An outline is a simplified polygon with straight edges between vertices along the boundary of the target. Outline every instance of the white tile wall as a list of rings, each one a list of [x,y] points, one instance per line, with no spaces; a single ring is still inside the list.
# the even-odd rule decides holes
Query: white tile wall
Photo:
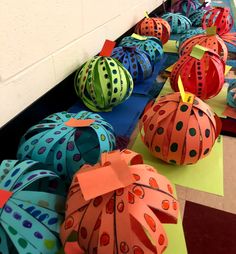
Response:
[[[162,0],[77,0],[20,0],[0,0],[0,97],[0,127],[14,117],[37,99],[64,79],[90,57],[99,52],[103,44],[105,39],[115,40],[140,20],[143,16],[146,10],[150,12],[161,4]]]

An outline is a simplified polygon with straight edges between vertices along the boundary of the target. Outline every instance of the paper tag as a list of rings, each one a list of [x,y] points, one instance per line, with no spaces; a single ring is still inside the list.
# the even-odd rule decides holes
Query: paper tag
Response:
[[[199,60],[201,60],[204,55],[207,50],[208,52],[208,49],[199,45],[195,45],[197,46],[194,46],[190,55],[191,56]]]
[[[168,40],[168,42],[163,45],[163,51],[169,53],[178,53],[177,45],[177,41],[175,40]]]
[[[13,193],[9,191],[5,190],[0,190],[0,208],[3,208],[4,206],[12,195]]]
[[[207,27],[206,30],[206,34],[209,35],[216,35],[217,28],[215,27],[217,26],[213,26],[211,27]]]
[[[106,40],[100,53],[99,56],[108,57],[110,57],[114,48],[116,44],[116,42],[108,40]]]
[[[187,103],[192,104],[194,100],[194,95],[190,93],[186,93],[184,90],[183,84],[180,75],[178,78],[178,86],[181,96],[183,102]]]
[[[84,119],[86,120],[72,118],[63,124],[67,125],[65,126],[72,127],[87,127],[91,125],[91,124],[95,122],[95,120],[93,119]]]
[[[231,70],[232,66],[226,65],[225,67],[225,71],[224,75],[226,76],[230,70]]]
[[[139,40],[147,40],[147,37],[143,36],[133,33],[131,36],[131,37],[136,39]]]
[[[148,12],[146,10],[144,14],[146,18],[149,18]]]

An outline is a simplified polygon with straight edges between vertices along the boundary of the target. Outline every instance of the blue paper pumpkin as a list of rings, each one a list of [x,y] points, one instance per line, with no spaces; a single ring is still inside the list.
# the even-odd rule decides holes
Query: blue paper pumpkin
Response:
[[[192,26],[197,27],[201,27],[202,23],[202,19],[204,15],[206,12],[206,10],[202,9],[198,9],[200,10],[196,10],[191,13],[188,18],[190,18],[188,19],[192,22]]]
[[[144,39],[140,40],[135,38],[131,36],[127,36],[122,39],[119,45],[119,46],[132,47],[136,47],[146,52],[149,56],[151,60],[153,65],[160,59],[162,58],[164,51],[163,53],[163,48],[162,43],[158,38],[150,36],[145,37],[141,37]]]
[[[177,33],[175,34],[184,33],[189,30],[192,24],[190,20],[186,17],[182,15],[179,13],[167,13],[162,16],[163,20],[164,19],[168,22],[171,27],[172,33]]]
[[[229,85],[227,95],[227,101],[228,105],[234,108],[236,108],[236,83],[232,83],[234,84]]]
[[[121,47],[121,46],[115,48],[112,53],[112,57],[120,61],[124,66],[130,73],[134,81],[134,83],[143,81],[145,79],[151,76],[153,71],[153,67],[149,56],[146,52],[135,47]]]
[[[113,129],[111,125],[104,121],[102,117],[97,114],[85,111],[82,111],[76,114],[63,112],[56,113],[46,118],[36,125],[30,128],[24,135],[21,140],[17,155],[18,159],[23,159],[30,158],[44,163],[49,166],[63,178],[69,181],[72,179],[73,175],[79,168],[85,164],[95,164],[99,160],[101,152],[112,151],[115,147],[115,138]]]
[[[196,35],[203,34],[205,34],[205,30],[204,30],[201,28],[193,28],[195,29],[191,29],[189,30],[185,33],[180,36],[179,43],[179,47],[188,39]]]
[[[64,186],[61,179],[53,172],[46,169],[41,163],[29,160],[24,161],[10,160],[4,160],[0,165],[0,196],[2,205],[0,207],[0,253],[5,254],[24,254],[28,253],[37,254],[48,254],[55,253],[60,249],[59,232],[60,226],[63,221],[64,213],[65,198],[61,195],[57,194],[56,189],[60,186]]]

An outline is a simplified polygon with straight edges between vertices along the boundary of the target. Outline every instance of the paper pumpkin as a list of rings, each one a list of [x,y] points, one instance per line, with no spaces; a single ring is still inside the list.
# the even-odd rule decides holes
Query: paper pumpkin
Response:
[[[186,31],[190,29],[191,25],[192,25],[190,20],[186,17],[182,15],[179,13],[167,13],[162,16],[163,20],[164,19],[168,22],[171,28],[172,33],[177,33],[177,34],[181,33],[185,33]]]
[[[131,36],[127,36],[122,39],[119,45],[119,46],[132,47],[136,47],[146,52],[150,57],[153,65],[161,58],[162,58],[164,52],[163,51],[163,47],[161,42],[158,38],[150,36],[146,37],[142,37],[142,40],[138,39],[135,38]]]
[[[200,27],[202,25],[202,21],[203,17],[206,12],[207,11],[203,9],[199,9],[194,11],[188,16],[188,17],[192,24],[192,26],[196,27]]]
[[[196,35],[203,34],[205,34],[205,30],[204,30],[201,28],[193,28],[195,29],[191,29],[185,33],[180,36],[179,41],[179,46],[180,46],[188,39]]]
[[[130,74],[119,61],[110,57],[95,56],[89,60],[76,72],[74,84],[76,93],[87,107],[93,111],[97,112],[102,111],[111,111],[113,107],[117,106],[123,102],[128,99],[132,92],[133,88],[133,82],[132,78]]]
[[[227,104],[231,107],[236,108],[236,83],[232,83],[234,84],[229,85],[227,93]]]
[[[153,69],[152,63],[150,58],[148,54],[144,51],[136,48],[137,47],[123,47],[119,46],[121,47],[116,47],[113,51],[111,56],[116,59],[119,60],[130,73],[133,79],[134,83],[144,81],[142,80],[146,79],[152,75]]]
[[[95,164],[99,160],[101,152],[110,151],[115,148],[115,138],[113,129],[111,125],[104,121],[104,119],[97,114],[86,111],[82,111],[76,114],[74,113],[61,112],[53,114],[45,118],[38,124],[30,128],[23,136],[20,143],[17,154],[18,159],[30,158],[46,164],[54,170],[64,179],[68,181],[72,179],[74,172],[86,163]]]
[[[189,103],[183,102],[179,93],[173,93],[161,97],[148,109],[144,113],[139,123],[139,127],[143,143],[145,144],[152,155],[168,163],[180,165],[193,164],[195,163],[209,154],[219,133],[219,127],[209,106],[198,98],[195,96],[193,104]]]
[[[228,55],[228,51],[227,47],[224,42],[217,34],[215,35],[200,34],[190,38],[180,45],[179,51],[180,55],[189,54],[190,54],[194,46],[199,45],[210,49],[217,53],[217,54],[221,56],[225,63],[226,62]]]
[[[13,254],[20,253],[47,254],[56,253],[59,249],[61,245],[58,237],[60,226],[63,220],[65,198],[57,193],[56,188],[64,189],[62,181],[54,172],[48,170],[41,164],[37,162],[29,160],[22,161],[12,160],[4,160],[0,165],[0,238],[0,253],[4,254],[11,253]]]
[[[162,44],[164,44],[169,40],[170,36],[170,26],[168,23],[168,22],[161,18],[155,17],[148,17],[150,18],[145,18],[138,22],[135,28],[135,33],[138,34],[146,36],[152,36],[156,37],[161,40]]]
[[[178,203],[173,194],[173,188],[170,182],[163,176],[156,172],[155,168],[144,164],[140,155],[129,150],[117,151],[109,153],[103,153],[101,162],[93,166],[85,167],[82,171],[75,175],[67,198],[67,207],[65,221],[62,225],[60,235],[63,244],[67,250],[67,244],[72,244],[66,241],[71,238],[75,239],[73,244],[88,254],[121,253],[163,253],[167,245],[167,236],[161,223],[176,223],[178,214]],[[97,178],[104,179],[97,185]],[[93,172],[96,172],[96,177]]]
[[[172,4],[171,8],[172,12],[175,12],[183,14],[183,15],[188,17],[190,15],[195,11],[201,6],[200,2],[197,0],[177,0]]]
[[[200,98],[205,100],[213,97],[217,95],[221,90],[224,83],[224,79],[225,65],[224,61],[212,50],[209,49],[203,53],[201,59],[195,57],[187,54],[181,56],[174,66],[171,75],[170,80],[171,86],[174,91],[179,91],[178,86],[178,79],[180,75],[181,77],[185,91],[190,92],[194,94]]]

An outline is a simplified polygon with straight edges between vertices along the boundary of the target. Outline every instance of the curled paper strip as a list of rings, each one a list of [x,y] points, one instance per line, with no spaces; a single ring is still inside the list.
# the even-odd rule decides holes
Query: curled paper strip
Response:
[[[179,13],[180,13],[185,16],[188,17],[201,6],[200,2],[197,0],[177,0],[172,4],[171,8],[172,12]]]
[[[185,33],[180,36],[179,42],[179,46],[180,48],[182,44],[188,39],[196,35],[205,34],[205,30],[204,30],[201,28],[193,28],[195,29],[191,29],[187,31],[185,32],[187,33]]]
[[[152,155],[162,160],[172,164],[183,165],[195,163],[209,154],[219,133],[219,127],[215,119],[214,115],[209,106],[199,99],[200,98],[195,97],[192,104],[187,102],[183,102],[179,93],[173,93],[159,98],[154,104],[145,111],[139,123],[139,127],[143,143],[146,145]]]
[[[200,27],[202,24],[202,19],[204,15],[206,12],[206,10],[200,9],[193,11],[188,17],[191,22],[192,22],[192,26],[196,27]]]
[[[75,175],[67,198],[67,206],[65,222],[62,224],[60,237],[65,248],[73,235],[74,242],[86,253],[91,254],[96,252],[97,254],[112,253],[163,253],[167,245],[167,236],[161,223],[176,223],[178,214],[178,203],[173,194],[173,188],[170,182],[163,176],[157,173],[155,168],[148,165],[142,164],[142,156],[126,149],[122,151],[114,151],[103,155],[100,163],[93,166],[89,166],[85,167]],[[101,185],[96,179],[103,179]],[[94,198],[84,200],[84,198],[89,196]]]
[[[132,78],[130,74],[119,61],[110,57],[96,56],[86,62],[76,73],[74,83],[75,89],[77,94],[81,99],[86,106],[93,111],[97,112],[102,111],[111,111],[113,107],[117,106],[123,102],[128,99],[132,92],[133,88],[133,82]]]
[[[172,33],[177,33],[175,34],[184,33],[188,30],[189,30],[192,24],[190,20],[186,17],[182,15],[179,13],[167,13],[162,16],[163,20],[164,19],[168,22],[171,28]]]
[[[190,54],[194,46],[199,45],[210,49],[219,55],[220,55],[224,62],[226,62],[228,55],[228,51],[227,47],[224,42],[217,34],[215,35],[205,35],[201,34],[203,35],[197,35],[190,38],[183,43],[181,45],[179,49],[179,54],[182,55],[186,54]]]
[[[208,99],[213,97],[217,95],[220,91],[224,83],[224,79],[225,65],[224,61],[213,51],[209,49],[205,49],[205,51],[197,44],[193,49],[191,55],[186,54],[180,57],[174,66],[170,79],[172,89],[175,91],[179,91],[178,88],[178,77],[181,76],[183,83],[185,91],[191,92],[197,96],[202,99]]]
[[[127,36],[122,39],[119,45],[119,46],[132,47],[136,47],[144,51],[148,54],[151,59],[153,65],[160,59],[162,58],[163,54],[163,49],[161,41],[158,38],[149,36],[144,40],[140,40],[135,38],[131,36]]]
[[[17,154],[18,159],[30,158],[42,162],[46,164],[64,179],[69,182],[72,179],[74,172],[86,163],[95,164],[99,160],[101,152],[110,151],[115,148],[115,138],[112,126],[106,122],[104,120],[100,115],[86,111],[82,111],[76,114],[64,112],[55,113],[42,120],[40,123],[30,128],[24,135],[21,140]]]
[[[1,201],[5,196],[5,203],[0,209],[0,253],[22,253],[47,254],[56,253],[60,247],[60,243],[58,238],[60,226],[63,220],[65,198],[63,196],[65,192],[65,186],[57,175],[53,172],[48,170],[41,164],[37,162],[29,160],[24,161],[10,160],[4,160],[0,165],[0,195]],[[59,192],[63,193],[62,196]]]
[[[113,50],[112,57],[120,61],[124,66],[130,73],[133,79],[134,83],[138,83],[151,76],[153,71],[153,68],[151,60],[148,54],[144,51],[135,47],[123,47],[119,46],[121,47],[117,47]]]
[[[152,36],[156,37],[161,40],[162,44],[164,44],[169,40],[170,36],[170,26],[168,23],[168,22],[161,18],[155,17],[150,18],[149,16],[149,18],[145,18],[143,19],[139,22],[138,23],[135,28],[135,33],[146,36]]]
[[[230,106],[234,108],[236,108],[236,83],[232,83],[234,84],[229,85],[227,93],[227,104]]]

